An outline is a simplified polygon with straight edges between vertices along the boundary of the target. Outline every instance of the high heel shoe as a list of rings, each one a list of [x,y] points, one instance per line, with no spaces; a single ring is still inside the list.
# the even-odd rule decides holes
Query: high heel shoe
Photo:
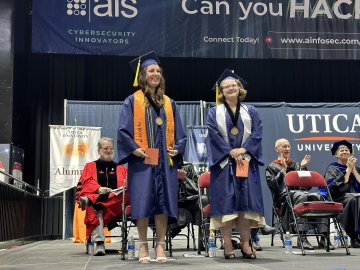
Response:
[[[241,249],[241,253],[242,253],[244,259],[256,259],[256,255],[252,252],[250,253],[246,253],[242,250],[244,249]]]
[[[225,248],[224,251],[224,258],[227,259],[231,259],[229,260],[234,259],[235,259],[235,255],[234,251],[231,252],[226,254],[225,252]]]
[[[143,245],[148,245],[148,242],[139,242],[139,257],[138,259],[139,263],[143,264],[147,264],[151,262],[151,258],[148,256],[140,257],[140,250]]]
[[[167,263],[167,257],[163,256],[157,256],[156,254],[156,263]],[[165,242],[157,242],[155,246],[155,250],[157,251],[157,246],[160,245],[162,246],[165,251],[164,245],[165,247]]]

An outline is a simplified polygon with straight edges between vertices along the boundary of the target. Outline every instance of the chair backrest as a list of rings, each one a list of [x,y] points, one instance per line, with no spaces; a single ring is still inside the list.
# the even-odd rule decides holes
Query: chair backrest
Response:
[[[124,177],[123,184],[122,186],[126,189],[128,188],[128,178],[126,177],[125,179]]]
[[[209,188],[210,186],[210,172],[206,172],[202,173],[198,179],[198,184],[199,188]]]
[[[315,171],[290,171],[292,172],[288,172],[285,176],[285,184],[289,187],[327,187],[327,185],[326,181],[322,175]]]

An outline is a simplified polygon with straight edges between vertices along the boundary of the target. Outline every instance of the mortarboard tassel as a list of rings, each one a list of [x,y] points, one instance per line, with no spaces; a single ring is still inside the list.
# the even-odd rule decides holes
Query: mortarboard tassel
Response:
[[[138,78],[140,67],[140,56],[139,58],[136,70],[135,77],[133,84],[134,87],[137,87],[138,85]]]
[[[168,160],[170,167],[173,167],[173,160],[171,156],[169,154],[168,156]]]
[[[217,81],[216,84],[216,105],[218,105],[218,101],[219,91],[219,86]]]

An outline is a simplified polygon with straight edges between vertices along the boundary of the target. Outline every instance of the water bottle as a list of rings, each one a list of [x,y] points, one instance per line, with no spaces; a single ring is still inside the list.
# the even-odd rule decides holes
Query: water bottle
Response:
[[[216,250],[215,235],[213,230],[210,230],[210,234],[208,240],[208,254],[210,258],[214,258],[216,255]]]
[[[85,253],[91,255],[93,255],[94,251],[94,243],[90,241],[89,242],[88,241],[86,245],[86,249]]]
[[[287,255],[292,254],[292,241],[290,233],[287,231],[284,237],[286,238],[284,238],[285,254]]]
[[[339,237],[338,232],[336,229],[334,232],[334,246],[335,248],[339,248],[341,246],[340,239],[340,235]]]
[[[343,231],[344,240],[347,246],[349,246],[349,238],[345,231]],[[345,247],[345,245],[341,246],[344,247]]]
[[[128,241],[128,248],[127,246],[128,252],[128,260],[134,260],[135,258],[135,243],[134,238],[135,237],[131,236]]]

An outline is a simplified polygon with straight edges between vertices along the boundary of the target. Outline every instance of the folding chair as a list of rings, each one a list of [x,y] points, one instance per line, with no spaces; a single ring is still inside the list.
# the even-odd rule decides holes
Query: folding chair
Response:
[[[280,234],[280,238],[284,248],[284,230],[282,226],[282,222],[285,211],[285,206],[283,205],[280,207],[278,207],[273,204],[272,211],[272,227],[276,228],[276,232],[271,234],[271,246],[274,246],[274,237],[276,233],[279,233]]]
[[[128,235],[131,227],[135,227],[131,220],[131,207],[130,203],[126,204],[126,193],[128,190],[128,183],[127,179],[124,179],[123,184],[123,190],[122,194],[123,198],[121,206],[122,212],[122,216],[114,220],[120,226],[121,230],[121,259],[125,261],[125,254],[127,253],[127,249]]]
[[[205,256],[208,256],[208,245],[207,240],[209,235],[210,219],[210,204],[203,206],[202,201],[203,200],[199,199],[199,206],[201,211],[200,210],[201,216],[201,223],[198,232],[198,254],[201,254],[201,250],[202,244],[204,245],[205,249]],[[210,172],[205,172],[200,175],[198,179],[199,198],[204,194],[206,194],[206,189],[210,188]]]
[[[338,220],[338,216],[343,213],[343,207],[342,203],[334,202],[331,197],[327,184],[323,176],[314,171],[291,171],[285,175],[285,183],[287,195],[287,199],[292,215],[294,227],[298,237],[300,238],[300,234],[298,228],[299,221],[302,217],[304,223],[313,224],[317,222],[307,222],[306,218],[332,218],[335,226],[340,236],[340,240],[346,250],[346,254],[349,255],[350,253],[346,242],[345,242],[343,233],[340,228],[340,224]],[[303,202],[295,205],[291,202],[290,193],[291,188],[298,188],[301,187],[325,187],[329,195],[328,201],[315,201]],[[327,222],[327,244],[326,251],[329,252],[330,234],[330,222]],[[302,241],[299,241],[301,246],[302,255],[306,255],[303,246]],[[320,234],[315,233],[310,236],[320,236]]]

